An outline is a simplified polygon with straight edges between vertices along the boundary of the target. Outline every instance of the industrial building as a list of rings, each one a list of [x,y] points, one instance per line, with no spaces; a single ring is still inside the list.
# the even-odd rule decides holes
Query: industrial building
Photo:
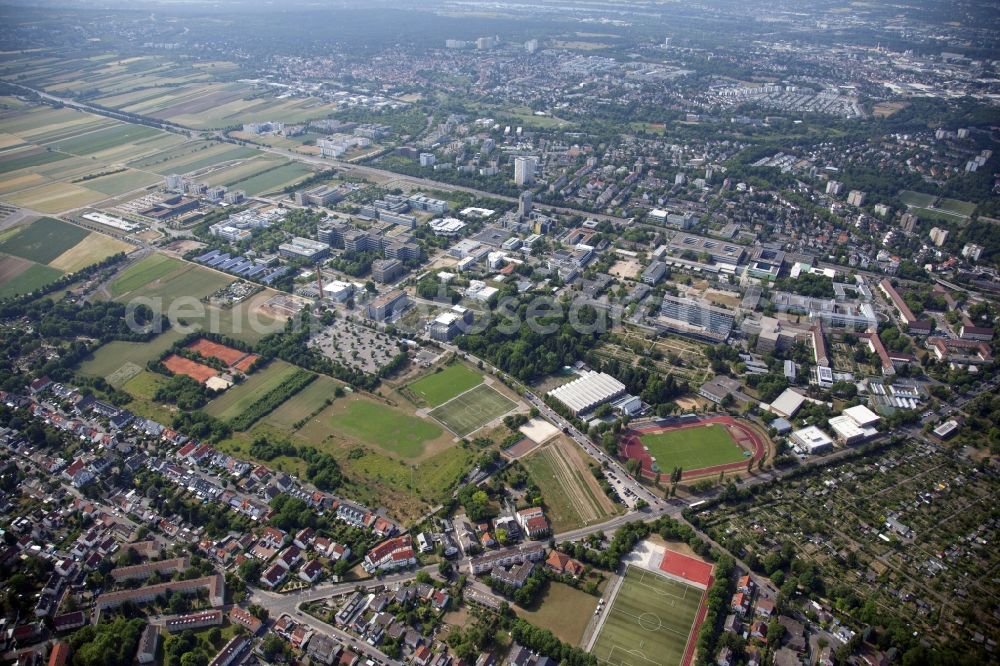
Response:
[[[577,416],[588,412],[603,404],[625,395],[626,389],[624,384],[609,374],[590,371],[579,378],[550,391],[548,395],[556,399],[568,408]]]

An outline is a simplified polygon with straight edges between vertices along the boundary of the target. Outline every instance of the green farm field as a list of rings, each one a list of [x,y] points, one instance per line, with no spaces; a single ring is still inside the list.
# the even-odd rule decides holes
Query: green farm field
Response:
[[[612,666],[680,666],[703,594],[699,589],[635,567],[629,567],[613,601],[592,651],[601,664]]]
[[[641,435],[640,440],[648,449],[660,470],[669,471],[678,466],[686,470],[697,469],[741,461],[745,460],[744,450],[736,444],[723,425],[718,423]]]
[[[131,266],[117,276],[110,284],[110,290],[113,296],[119,296],[133,291],[167,275],[183,266],[183,262],[160,254],[152,254]]]
[[[29,293],[62,277],[63,273],[56,269],[40,264],[33,264],[16,276],[0,281],[0,298],[17,296]]]
[[[416,397],[433,407],[437,407],[460,394],[482,383],[483,379],[482,374],[474,371],[460,363],[452,363],[439,372],[433,372],[408,385],[407,389]]]
[[[90,232],[79,227],[52,218],[42,217],[0,242],[0,252],[24,258],[42,264],[49,263],[82,241]]]
[[[295,367],[282,361],[273,361],[265,368],[255,373],[239,384],[235,385],[213,400],[204,408],[205,412],[212,416],[227,421],[236,417],[293,374],[299,370]]]
[[[85,133],[72,138],[50,144],[49,147],[56,150],[82,156],[87,156],[164,133],[160,130],[146,126],[127,124],[121,124],[116,126],[92,132]]]
[[[489,386],[480,385],[452,399],[431,411],[430,415],[459,437],[464,437],[514,409],[516,404]]]

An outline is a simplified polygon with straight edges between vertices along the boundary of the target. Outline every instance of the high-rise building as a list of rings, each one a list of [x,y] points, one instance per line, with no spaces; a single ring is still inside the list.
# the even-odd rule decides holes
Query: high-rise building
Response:
[[[528,54],[532,54],[536,52],[538,48],[539,44],[537,39],[531,39],[525,42],[524,47]]]
[[[847,203],[853,206],[860,207],[864,205],[865,200],[866,196],[864,192],[856,190],[852,190],[849,194],[847,199]]]
[[[983,247],[973,243],[966,243],[961,252],[962,256],[972,261],[978,261],[981,255]]]
[[[831,180],[827,182],[825,191],[827,195],[835,196],[840,194],[843,190],[844,186],[841,182],[835,180]]]
[[[538,157],[534,156],[520,156],[515,158],[514,163],[514,183],[520,186],[529,185],[533,182],[538,162]]]
[[[532,195],[531,191],[525,191],[520,194],[519,199],[518,213],[520,218],[523,219],[527,218],[530,214],[532,209]]]
[[[929,233],[930,238],[934,245],[939,247],[943,245],[946,241],[949,233],[947,229],[942,229],[934,226]]]
[[[421,153],[419,159],[420,166],[424,167],[429,166],[433,166],[436,162],[436,156],[432,153]]]

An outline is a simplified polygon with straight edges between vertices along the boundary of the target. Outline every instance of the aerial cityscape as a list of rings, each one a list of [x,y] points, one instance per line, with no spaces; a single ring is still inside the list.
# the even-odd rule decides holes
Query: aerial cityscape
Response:
[[[22,666],[309,666],[978,666],[1000,662],[1000,366],[1000,3],[988,0],[876,2],[723,0],[336,0],[332,2],[0,0],[0,506],[0,663]]]

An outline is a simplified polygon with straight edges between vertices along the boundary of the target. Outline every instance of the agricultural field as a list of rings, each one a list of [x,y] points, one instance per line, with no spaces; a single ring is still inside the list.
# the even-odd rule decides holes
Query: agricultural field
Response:
[[[182,136],[146,126],[125,123],[91,114],[67,109],[53,109],[43,106],[30,106],[12,111],[0,112],[0,146],[14,148],[0,156],[0,174],[5,175],[0,191],[6,202],[44,213],[63,213],[90,205],[102,200],[154,184],[159,181],[159,174],[132,169],[122,170],[122,162],[133,161],[178,145],[186,141]]]
[[[552,582],[542,597],[537,607],[529,610],[516,605],[511,605],[517,616],[539,627],[549,630],[564,642],[574,646],[579,644],[588,625],[593,618],[598,599],[593,595],[560,582]]]
[[[560,438],[523,457],[520,462],[535,485],[542,490],[543,501],[554,532],[563,532],[599,522],[616,513],[615,506],[599,487],[596,480],[569,441]]]
[[[679,666],[683,661],[685,650],[702,598],[702,591],[697,588],[631,565],[627,570],[620,587],[615,595],[591,652],[601,663],[610,666]]]
[[[481,384],[483,380],[482,374],[471,369],[461,363],[455,362],[439,371],[435,371],[408,385],[407,389],[410,394],[432,407],[437,407],[460,394]]]
[[[9,277],[0,272],[0,298],[20,295],[29,293],[62,277],[62,272],[44,265],[36,264],[31,264],[24,270]],[[0,261],[8,258],[4,257]]]
[[[312,170],[302,164],[272,157],[256,157],[241,162],[233,166],[216,171],[205,179],[210,185],[224,185],[229,188],[246,190],[249,196],[278,190],[311,174]]]
[[[183,262],[160,254],[152,254],[123,271],[111,282],[110,287],[111,294],[116,297],[133,291],[165,276],[183,267]]]
[[[79,227],[50,218],[42,218],[23,228],[17,233],[0,241],[0,252],[24,258],[37,263],[49,263],[82,241],[90,232]]]
[[[516,407],[516,403],[489,386],[479,385],[455,397],[431,411],[429,415],[439,422],[459,437],[464,437],[478,430],[492,421],[505,415]]]
[[[0,237],[0,297],[17,295],[31,292],[61,277],[66,273],[72,273],[122,251],[130,251],[133,247],[121,241],[52,218],[42,217],[28,224],[7,230]]]
[[[641,442],[648,450],[660,470],[667,471],[680,467],[686,470],[699,469],[719,465],[739,462],[745,460],[744,450],[739,447],[724,427],[718,423],[704,426],[667,431],[649,434],[642,434],[639,438]]]
[[[255,373],[239,384],[235,385],[205,406],[204,411],[210,415],[225,421],[229,421],[240,415],[269,392],[298,371],[296,367],[281,361],[274,361],[265,368]]]

